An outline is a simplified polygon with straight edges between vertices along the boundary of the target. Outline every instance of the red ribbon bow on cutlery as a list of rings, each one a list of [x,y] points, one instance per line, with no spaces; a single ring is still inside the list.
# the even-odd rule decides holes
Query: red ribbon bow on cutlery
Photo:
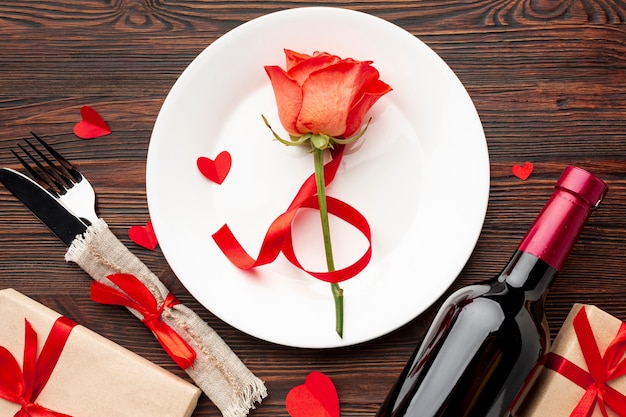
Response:
[[[78,324],[67,318],[59,317],[55,322],[44,344],[40,354],[37,359],[37,334],[28,320],[25,320],[25,335],[23,365],[22,371],[14,356],[5,348],[0,346],[0,397],[17,404],[22,405],[20,409],[13,417],[72,417],[49,409],[34,403],[48,381],[56,365],[71,331]]]
[[[196,357],[196,353],[193,349],[178,333],[162,320],[161,314],[166,310],[173,307],[180,302],[169,292],[160,308],[157,304],[156,298],[144,284],[136,277],[130,274],[112,274],[107,276],[119,289],[114,288],[96,281],[91,282],[91,299],[96,302],[104,304],[120,305],[134,309],[143,316],[142,321],[154,334],[164,349],[180,368],[185,369],[192,365]]]
[[[626,352],[626,324],[622,323],[615,337],[608,346],[603,356],[601,355],[584,307],[576,315],[573,321],[573,326],[587,366],[587,371],[557,354],[550,352],[544,357],[544,366],[559,373],[586,390],[583,396],[569,417],[587,417],[591,416],[597,403],[604,417],[608,417],[606,408],[607,406],[620,416],[626,417],[626,396],[609,386],[608,382],[626,374],[626,359],[622,358]]]

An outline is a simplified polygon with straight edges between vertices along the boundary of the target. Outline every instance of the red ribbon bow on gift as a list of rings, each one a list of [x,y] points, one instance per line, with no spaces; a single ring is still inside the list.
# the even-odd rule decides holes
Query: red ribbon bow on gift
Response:
[[[304,208],[319,209],[317,191],[314,174],[307,178],[294,198],[286,211],[274,220],[267,231],[258,256],[256,260],[249,255],[237,240],[227,225],[222,226],[213,236],[214,241],[231,262],[236,266],[245,270],[273,262],[282,250],[288,260],[297,267],[320,280],[333,283],[341,282],[353,277],[366,267],[372,255],[370,226],[364,216],[353,207],[335,198],[327,197],[328,212],[349,223],[359,230],[368,240],[369,246],[365,253],[353,264],[345,268],[330,272],[315,272],[304,269],[296,257],[292,243],[291,228],[292,223],[299,209]],[[344,146],[339,146],[331,151],[332,160],[325,165],[324,170],[325,182],[327,186],[334,178],[343,155]]]
[[[25,319],[25,335],[23,365],[22,371],[14,356],[5,348],[0,346],[0,397],[14,403],[22,405],[20,409],[13,417],[72,417],[68,415],[54,411],[34,403],[48,381],[55,367],[71,331],[78,324],[64,317],[59,317],[55,322],[45,342],[38,359],[37,356],[37,334],[29,322]]]
[[[119,305],[132,308],[143,316],[142,321],[154,334],[164,349],[180,368],[185,369],[192,365],[196,357],[196,353],[193,349],[178,333],[162,320],[161,315],[166,308],[171,308],[180,303],[175,296],[169,293],[160,307],[157,306],[157,302],[154,296],[146,286],[136,276],[129,274],[114,274],[107,276],[120,290],[95,281],[91,282],[91,299],[96,302],[106,304]]]
[[[608,417],[606,408],[607,406],[622,417],[626,417],[626,397],[606,383],[626,374],[626,359],[622,358],[626,352],[626,324],[622,323],[615,337],[608,346],[603,356],[601,355],[584,307],[574,317],[573,324],[588,370],[583,369],[559,355],[549,352],[544,359],[544,366],[559,373],[586,390],[583,396],[569,417],[587,417],[591,416],[597,403],[604,417]]]

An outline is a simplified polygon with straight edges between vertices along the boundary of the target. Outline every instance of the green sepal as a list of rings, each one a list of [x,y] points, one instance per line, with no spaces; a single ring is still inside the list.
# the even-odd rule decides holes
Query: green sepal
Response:
[[[264,115],[261,115],[265,124],[270,130],[276,140],[287,146],[301,146],[310,143],[312,149],[318,149],[322,150],[329,149],[333,149],[335,144],[345,145],[353,143],[362,137],[368,128],[371,118],[364,128],[356,134],[348,138],[343,139],[334,137],[324,134],[320,134],[306,133],[300,136],[296,136],[290,135],[290,140],[285,140],[276,133],[271,126]]]

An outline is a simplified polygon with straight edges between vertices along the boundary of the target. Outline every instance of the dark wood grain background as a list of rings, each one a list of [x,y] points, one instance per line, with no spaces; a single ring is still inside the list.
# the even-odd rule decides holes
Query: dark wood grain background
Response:
[[[434,307],[402,328],[377,340],[350,348],[323,350],[293,349],[259,341],[224,324],[190,297],[171,271],[158,248],[152,252],[133,245],[125,234],[130,226],[148,221],[144,174],[147,150],[153,124],[164,98],[179,75],[197,54],[226,32],[251,19],[281,9],[314,5],[338,6],[367,12],[392,22],[423,40],[445,60],[467,88],[482,120],[490,152],[491,192],[484,228],[470,261],[450,290],[498,273],[550,194],[554,183],[567,164],[579,165],[604,178],[611,187],[607,198],[592,218],[548,298],[547,312],[552,332],[556,333],[574,302],[595,304],[621,319],[626,318],[626,1],[620,0],[405,1],[309,2],[299,1],[25,0],[0,2],[0,166],[17,167],[8,149],[32,130],[46,136],[87,175],[97,190],[99,214],[106,219],[114,233],[140,257],[183,302],[195,310],[219,333],[254,373],[266,381],[270,395],[251,416],[288,416],[283,403],[289,389],[303,382],[309,371],[324,371],[334,380],[339,393],[342,416],[373,416],[432,318]],[[76,265],[63,262],[65,247],[4,188],[0,187],[0,288],[13,287],[186,379],[145,330],[122,308],[98,305],[88,299],[88,277]],[[105,138],[84,142],[71,133],[82,105],[97,107],[114,132]],[[511,166],[528,161],[535,164],[534,174],[525,182],[511,175]],[[203,395],[193,416],[220,416],[219,411]]]

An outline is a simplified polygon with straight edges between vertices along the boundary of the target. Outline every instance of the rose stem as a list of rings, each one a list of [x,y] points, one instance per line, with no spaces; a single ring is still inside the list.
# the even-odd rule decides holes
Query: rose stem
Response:
[[[319,208],[321,220],[327,265],[329,273],[335,270],[330,233],[325,189],[324,168],[324,162],[323,149],[313,148],[314,157],[316,182]],[[343,291],[337,283],[331,283],[331,289],[335,304],[336,331],[339,336],[343,338]]]

